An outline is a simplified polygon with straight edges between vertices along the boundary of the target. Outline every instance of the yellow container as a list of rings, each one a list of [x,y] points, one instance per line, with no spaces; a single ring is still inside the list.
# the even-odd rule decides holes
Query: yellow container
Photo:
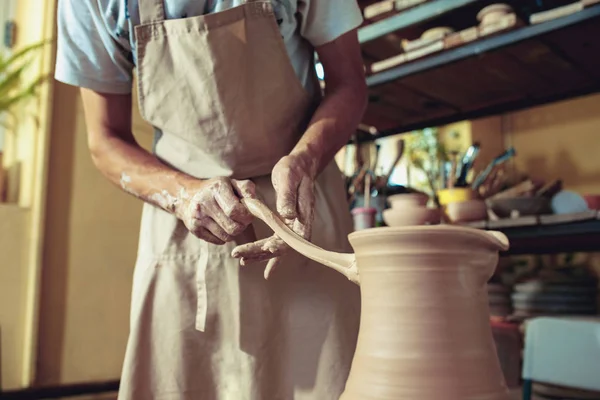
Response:
[[[437,192],[439,202],[441,206],[445,206],[450,203],[457,202],[461,202],[471,200],[477,198],[477,194],[470,188],[462,188],[442,189]]]

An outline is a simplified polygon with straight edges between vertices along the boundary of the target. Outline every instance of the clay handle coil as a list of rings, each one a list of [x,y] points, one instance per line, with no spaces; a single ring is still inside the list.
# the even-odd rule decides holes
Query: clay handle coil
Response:
[[[260,200],[246,198],[241,200],[253,215],[264,222],[287,244],[299,253],[312,260],[331,268],[347,277],[352,282],[359,284],[359,278],[355,255],[351,254],[327,251],[311,243],[298,235],[294,232],[276,215],[264,204]]]

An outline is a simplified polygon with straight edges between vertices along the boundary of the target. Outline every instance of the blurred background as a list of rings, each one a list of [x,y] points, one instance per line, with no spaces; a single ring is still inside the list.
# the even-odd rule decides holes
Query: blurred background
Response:
[[[347,178],[348,198],[358,229],[392,224],[382,216],[391,196],[419,192],[427,197],[426,208],[441,210],[439,221],[408,221],[400,214],[401,224],[451,223],[504,231],[511,241],[511,250],[502,256],[495,275],[489,283],[490,318],[505,376],[516,396],[525,398],[600,399],[600,323],[598,319],[598,278],[600,258],[600,1],[509,0],[499,4],[483,0],[359,0],[366,21],[359,31],[369,88],[369,105],[362,126],[335,159]],[[130,293],[142,204],[108,183],[93,166],[87,148],[85,123],[78,89],[53,81],[56,0],[0,0],[1,43],[0,76],[0,228],[0,398],[44,399],[49,398],[114,399],[127,339]],[[139,142],[149,150],[154,132],[139,116],[134,102],[133,130]],[[316,63],[317,74],[322,78],[322,67]]]

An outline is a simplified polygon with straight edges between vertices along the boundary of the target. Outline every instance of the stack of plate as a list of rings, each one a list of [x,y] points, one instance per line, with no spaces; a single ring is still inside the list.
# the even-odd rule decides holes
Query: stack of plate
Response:
[[[510,288],[500,283],[488,283],[487,287],[488,289],[488,297],[489,301],[490,315],[496,317],[505,317],[511,313],[511,309]]]
[[[512,295],[512,304],[515,317],[528,318],[540,316],[561,315],[592,315],[597,313],[598,293],[597,283],[594,281],[568,281],[558,282],[539,280],[540,279],[516,284]]]

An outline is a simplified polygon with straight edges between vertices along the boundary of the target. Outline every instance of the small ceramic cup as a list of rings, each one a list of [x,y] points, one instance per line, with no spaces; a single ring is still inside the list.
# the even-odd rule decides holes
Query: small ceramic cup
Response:
[[[352,213],[354,221],[354,230],[357,231],[371,228],[375,227],[376,223],[376,219],[377,209],[370,207],[359,207],[352,209]]]

